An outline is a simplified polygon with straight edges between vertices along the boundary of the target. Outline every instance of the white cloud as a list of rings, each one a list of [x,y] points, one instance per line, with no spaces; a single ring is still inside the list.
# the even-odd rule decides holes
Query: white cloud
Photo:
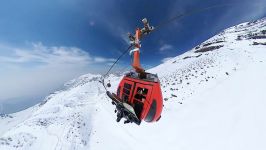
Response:
[[[159,49],[161,52],[172,49],[173,47],[174,46],[167,44],[163,44],[165,45],[162,45]]]
[[[91,63],[92,59],[90,55],[82,50],[74,47],[45,47],[42,43],[33,44],[33,45],[31,49],[24,49],[14,48],[13,51],[13,55],[11,56],[0,56],[0,62],[3,63],[21,63],[19,64],[28,63],[34,63],[55,64],[74,64],[79,63],[86,64]]]
[[[100,63],[106,63],[104,62],[108,63],[112,63],[112,62],[116,61],[116,59],[110,58],[98,57],[94,57],[94,61]]]
[[[168,57],[164,58],[160,61],[163,63],[167,62],[169,60],[173,59],[175,57]]]
[[[78,48],[74,47],[49,47],[45,46],[41,43],[35,43],[29,48],[25,49],[8,46],[0,46],[0,102],[10,99],[16,99],[22,97],[28,97],[32,99],[32,97],[36,97],[45,96],[56,89],[63,85],[63,83],[80,75],[90,72],[90,73],[101,72],[105,70],[108,66],[106,64],[111,62],[115,59],[93,56],[86,52]]]
[[[56,64],[86,64],[99,63],[103,63],[112,61],[116,60],[112,58],[107,58],[95,56],[93,57],[88,53],[78,48],[74,47],[47,47],[45,46],[41,43],[33,43],[31,48],[30,49],[10,48],[9,46],[9,50],[11,50],[12,55],[6,56],[0,56],[0,63],[7,64],[11,63],[13,64],[34,63],[38,63],[51,64],[55,65]]]

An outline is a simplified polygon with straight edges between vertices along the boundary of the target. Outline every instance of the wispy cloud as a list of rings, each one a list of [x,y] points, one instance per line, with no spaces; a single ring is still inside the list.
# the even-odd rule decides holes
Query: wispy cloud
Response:
[[[160,52],[162,52],[168,50],[173,49],[173,46],[169,44],[165,44],[163,45],[159,48]]]
[[[15,63],[19,64],[28,63],[42,63],[47,65],[49,64],[53,65],[58,64],[83,64],[83,65],[95,63],[105,63],[110,62],[116,60],[112,58],[107,58],[96,56],[92,56],[87,52],[81,49],[74,47],[47,47],[45,46],[41,43],[33,43],[31,48],[30,49],[10,48],[9,49],[13,50],[13,54],[10,56],[0,56],[0,63],[11,63],[15,64]]]
[[[103,63],[107,62],[108,63],[113,62],[117,59],[109,58],[99,57],[95,57],[93,58],[94,62],[101,63]]]
[[[27,97],[31,98],[35,96],[44,96],[52,92],[57,88],[61,86],[65,82],[80,75],[90,72],[101,72],[108,67],[107,64],[112,62],[115,60],[111,58],[106,58],[92,55],[86,52],[81,49],[74,47],[49,47],[45,46],[41,43],[34,43],[28,48],[18,48],[10,46],[0,46],[0,84],[0,102],[5,100],[17,98],[22,97]],[[7,48],[9,52],[5,52]]]
[[[34,63],[53,64],[77,64],[75,63],[87,64],[92,63],[92,59],[93,60],[89,54],[78,48],[72,47],[47,47],[45,46],[41,43],[32,43],[32,48],[28,49],[13,48],[13,54],[10,56],[0,56],[0,62],[3,63],[13,63],[13,64],[18,63],[22,64],[25,63]]]

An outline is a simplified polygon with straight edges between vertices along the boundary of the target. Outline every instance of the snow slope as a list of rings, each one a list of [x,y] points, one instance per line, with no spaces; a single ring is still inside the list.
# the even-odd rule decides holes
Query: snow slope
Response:
[[[140,125],[119,123],[115,121],[114,107],[104,93],[104,89],[98,81],[101,76],[88,74],[67,83],[64,90],[56,92],[50,95],[40,104],[21,112],[0,116],[0,149],[26,149],[48,149],[90,149],[94,150],[111,149],[121,150],[128,149],[162,149],[166,150],[179,149],[193,150],[197,149],[212,150],[225,150],[266,149],[265,141],[266,137],[266,92],[266,18],[257,21],[244,23],[227,29],[185,53],[149,70],[159,75],[164,97],[164,108],[160,122],[149,124],[144,122]],[[121,78],[112,75],[108,78],[113,82],[111,90],[115,90]]]

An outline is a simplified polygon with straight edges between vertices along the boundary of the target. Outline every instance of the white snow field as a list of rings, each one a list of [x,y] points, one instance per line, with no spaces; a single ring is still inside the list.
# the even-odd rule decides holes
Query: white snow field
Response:
[[[145,149],[162,150],[266,150],[266,144],[266,49],[266,18],[257,21],[244,23],[227,29],[185,53],[149,70],[150,72],[157,73],[160,78],[164,99],[164,106],[161,119],[155,123],[143,123],[139,126],[132,124],[123,124],[123,120],[117,124],[113,106],[106,95],[103,87],[98,81],[101,76],[89,74],[80,77],[67,83],[64,89],[47,96],[42,103],[21,112],[0,116],[0,150],[7,150],[89,150],[141,150]],[[111,80],[112,84],[111,92],[115,90],[121,78],[110,74],[107,80]]]

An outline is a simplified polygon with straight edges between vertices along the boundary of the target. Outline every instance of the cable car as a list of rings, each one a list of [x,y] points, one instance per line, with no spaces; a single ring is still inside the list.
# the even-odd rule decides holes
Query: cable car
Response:
[[[134,47],[130,52],[131,55],[133,55],[132,67],[136,71],[125,74],[118,87],[116,93],[112,93],[107,90],[107,94],[112,100],[112,104],[116,105],[117,121],[118,122],[123,118],[127,119],[123,123],[128,123],[133,122],[140,125],[141,121],[152,122],[156,122],[161,118],[161,114],[163,105],[163,99],[160,84],[159,77],[155,74],[148,73],[141,67],[139,58],[140,56],[140,39],[145,35],[149,34],[153,29],[149,24],[145,17],[142,21],[144,24],[144,28],[141,29],[137,28],[136,31],[135,36],[129,34],[129,38],[131,43]]]
[[[134,36],[130,34],[128,35],[131,43],[130,47],[127,50],[133,47],[135,48],[130,51],[130,53],[133,57],[132,66],[136,71],[125,74],[118,87],[116,93],[112,93],[107,90],[104,83],[104,77],[101,82],[106,90],[106,94],[112,99],[112,104],[116,105],[117,121],[120,122],[121,118],[125,118],[125,123],[133,122],[140,125],[141,121],[152,122],[158,121],[161,117],[161,115],[163,104],[163,99],[161,91],[160,82],[157,75],[145,72],[145,71],[140,65],[139,57],[140,53],[140,39],[144,36],[148,34],[155,29],[157,30],[162,27],[172,22],[180,19],[186,16],[189,16],[200,12],[219,7],[224,7],[229,5],[216,5],[208,7],[201,9],[192,10],[182,14],[179,14],[160,24],[155,27],[150,26],[146,18],[145,17],[142,21],[145,26],[141,29],[137,28]],[[117,60],[110,68],[106,74],[106,76],[115,64],[124,54],[122,54]]]

